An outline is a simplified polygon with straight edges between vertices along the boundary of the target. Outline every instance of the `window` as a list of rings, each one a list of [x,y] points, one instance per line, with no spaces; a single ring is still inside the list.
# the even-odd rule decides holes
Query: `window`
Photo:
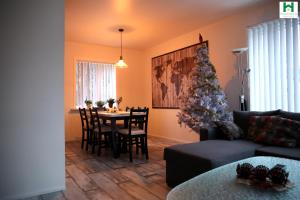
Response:
[[[100,100],[105,101],[110,98],[116,98],[116,70],[113,64],[102,63],[86,61],[77,61],[76,66],[76,107],[82,107],[86,104],[83,102],[87,99],[92,100],[95,105],[95,102]]]
[[[300,75],[299,58],[300,54],[299,47],[299,19],[281,19],[261,24],[250,28],[248,31],[249,53],[250,81],[250,106],[251,110],[264,111],[266,110],[281,109],[294,112],[300,112]]]

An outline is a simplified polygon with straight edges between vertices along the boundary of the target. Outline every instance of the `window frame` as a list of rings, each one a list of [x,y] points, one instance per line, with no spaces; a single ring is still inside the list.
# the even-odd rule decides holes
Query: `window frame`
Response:
[[[74,76],[73,82],[73,86],[72,84],[73,90],[73,108],[76,110],[81,106],[77,105],[77,94],[76,90],[77,84],[77,63],[80,62],[98,63],[105,64],[109,64],[114,65],[114,63],[107,61],[103,61],[95,59],[83,58],[74,58],[73,61],[73,78]],[[117,96],[117,70],[115,71],[116,81],[116,98]],[[95,103],[94,101],[93,104]]]

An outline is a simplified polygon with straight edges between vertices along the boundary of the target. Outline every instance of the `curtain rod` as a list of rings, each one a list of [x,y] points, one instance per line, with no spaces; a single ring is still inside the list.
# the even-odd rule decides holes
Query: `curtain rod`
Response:
[[[80,59],[76,59],[77,62],[86,62],[95,63],[108,64],[112,64],[113,66],[114,63],[100,61],[92,60],[86,60]]]

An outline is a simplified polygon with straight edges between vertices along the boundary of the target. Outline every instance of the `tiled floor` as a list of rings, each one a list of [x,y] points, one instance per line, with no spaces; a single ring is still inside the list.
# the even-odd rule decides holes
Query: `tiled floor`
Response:
[[[149,137],[149,154],[150,158],[148,161],[140,155],[135,157],[133,163],[129,163],[128,154],[122,154],[120,158],[116,159],[112,158],[111,151],[105,149],[99,157],[80,149],[80,142],[70,142],[66,143],[66,191],[30,198],[30,200],[51,199],[84,200],[88,199],[93,200],[110,200],[114,199],[123,200],[135,199],[148,200],[155,200],[164,199],[170,189],[165,183],[165,163],[163,159],[163,148],[177,143],[176,142],[164,139],[153,137]]]

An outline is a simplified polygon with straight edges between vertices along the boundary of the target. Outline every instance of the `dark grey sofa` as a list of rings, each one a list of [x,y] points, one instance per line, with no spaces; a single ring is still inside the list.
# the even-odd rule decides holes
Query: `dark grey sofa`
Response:
[[[193,177],[217,167],[236,161],[246,158],[256,156],[274,156],[300,160],[300,149],[299,145],[295,148],[289,148],[273,146],[269,146],[258,144],[246,139],[232,140],[226,140],[222,137],[217,128],[200,129],[200,142],[185,144],[181,144],[168,147],[164,149],[164,158],[166,161],[166,181],[169,186],[173,187]],[[267,116],[278,115],[282,117],[295,120],[300,121],[300,113],[293,113],[280,110],[274,110],[276,111],[260,112],[238,112],[236,111],[233,113],[234,121],[247,135],[249,116]]]

